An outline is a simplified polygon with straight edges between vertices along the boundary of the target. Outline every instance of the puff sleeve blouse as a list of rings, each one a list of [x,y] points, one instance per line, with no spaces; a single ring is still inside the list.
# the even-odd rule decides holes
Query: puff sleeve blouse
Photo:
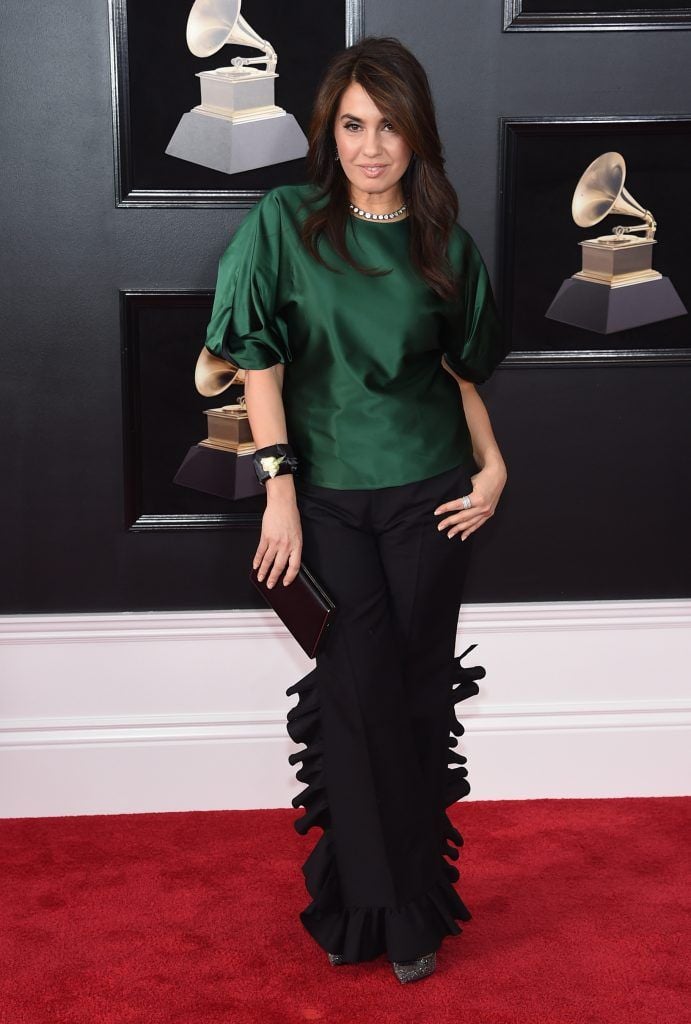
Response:
[[[464,280],[457,301],[442,301],[415,272],[408,256],[409,221],[367,221],[351,215],[346,236],[349,250],[361,265],[392,269],[386,276],[365,276],[340,259],[322,235],[319,244],[321,255],[338,274],[316,262],[300,242],[299,227],[312,185],[287,185],[269,190],[247,214],[220,259],[213,306],[205,341],[206,349],[244,369],[260,369],[284,363],[283,401],[289,440],[299,461],[298,474],[313,484],[340,489],[394,486],[423,479],[462,464],[472,469],[472,446],[457,382],[442,366],[441,357],[460,377],[479,384],[487,380],[508,351],[485,264],[469,233],[456,223],[449,244],[449,259]]]

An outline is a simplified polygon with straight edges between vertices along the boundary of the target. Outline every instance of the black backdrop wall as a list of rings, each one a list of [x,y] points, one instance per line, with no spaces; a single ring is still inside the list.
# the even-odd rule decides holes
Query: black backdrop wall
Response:
[[[3,613],[261,607],[261,603],[245,575],[259,536],[258,523],[221,529],[130,530],[127,521],[121,354],[120,291],[203,291],[213,288],[218,257],[245,212],[236,208],[136,209],[115,206],[107,4],[70,1],[29,6],[8,0],[3,12],[3,146],[8,172],[3,190],[2,477]],[[688,468],[690,363],[657,365],[503,366],[482,390],[509,469],[509,480],[496,516],[479,530],[465,600],[473,602],[685,597],[691,589],[688,514],[691,498]],[[461,198],[461,220],[477,239],[496,285],[500,263],[498,117],[688,115],[691,31],[502,33],[502,0],[427,0],[366,0],[365,31],[396,35],[413,48],[431,76],[450,174]]]

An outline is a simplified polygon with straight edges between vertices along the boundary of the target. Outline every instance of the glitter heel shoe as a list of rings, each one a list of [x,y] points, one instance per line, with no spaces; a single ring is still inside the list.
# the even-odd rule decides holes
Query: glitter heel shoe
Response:
[[[345,965],[346,961],[343,954],[337,954],[327,953],[329,961],[332,966],[336,966]]]
[[[436,952],[432,952],[412,961],[400,962],[392,962],[392,967],[395,975],[401,983],[406,983],[418,980],[428,976],[436,969]]]

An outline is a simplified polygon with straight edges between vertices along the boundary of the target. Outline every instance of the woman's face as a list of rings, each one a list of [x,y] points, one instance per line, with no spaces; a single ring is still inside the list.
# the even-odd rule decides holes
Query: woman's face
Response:
[[[406,169],[412,155],[412,149],[374,103],[367,92],[358,83],[352,82],[343,93],[336,114],[334,125],[334,137],[342,168],[352,187],[352,198],[357,206],[359,196],[376,194],[382,201],[387,199],[387,193],[398,196],[400,192],[399,181]]]

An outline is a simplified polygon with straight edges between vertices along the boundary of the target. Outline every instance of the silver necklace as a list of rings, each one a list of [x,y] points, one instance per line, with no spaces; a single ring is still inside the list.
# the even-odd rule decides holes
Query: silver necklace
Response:
[[[349,202],[350,209],[357,214],[367,219],[376,220],[389,220],[397,217],[407,209],[407,204],[405,203],[398,209],[390,213],[383,214],[379,214],[363,210],[355,205],[351,202]]]

